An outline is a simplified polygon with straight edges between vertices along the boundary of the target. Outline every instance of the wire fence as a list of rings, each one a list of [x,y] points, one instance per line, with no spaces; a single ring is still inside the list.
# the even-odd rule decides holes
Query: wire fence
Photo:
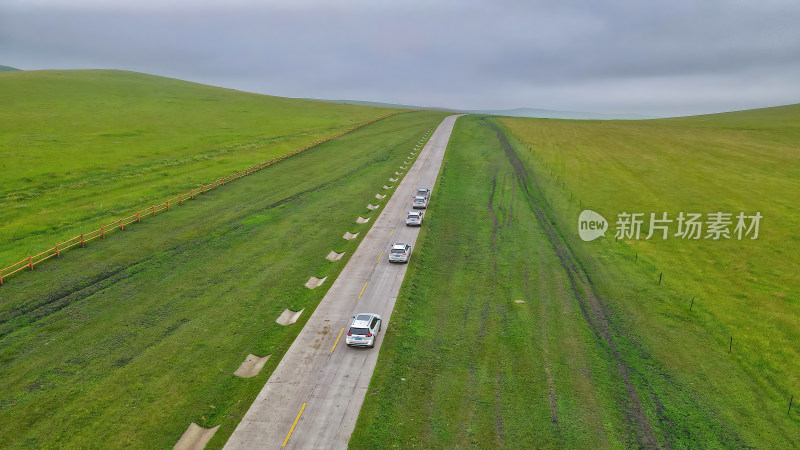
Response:
[[[154,216],[159,212],[168,211],[173,207],[194,199],[196,195],[200,195],[238,179],[261,170],[276,163],[314,147],[325,142],[339,137],[380,120],[393,116],[403,111],[399,111],[372,119],[327,137],[316,140],[300,148],[237,172],[168,199],[163,202],[138,211],[131,215],[121,218],[92,231],[78,235],[37,254],[28,257],[0,270],[0,285],[3,285],[8,277],[25,270],[33,270],[34,266],[54,257],[60,257],[63,252],[78,246],[84,247],[87,243],[99,238],[104,239],[108,235],[117,231],[123,231],[125,227],[135,223],[140,223],[143,217]]]

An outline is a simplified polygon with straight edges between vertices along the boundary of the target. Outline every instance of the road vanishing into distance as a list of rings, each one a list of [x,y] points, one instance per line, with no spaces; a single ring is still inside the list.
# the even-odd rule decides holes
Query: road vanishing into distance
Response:
[[[406,264],[389,264],[388,259],[389,247],[397,241],[415,245],[420,228],[406,226],[405,219],[417,186],[433,189],[457,115],[445,118],[437,128],[365,237],[291,346],[226,444],[224,449],[280,448],[317,449],[346,448],[365,397],[397,297],[407,269]],[[374,348],[350,348],[345,343],[345,332],[354,314],[370,311],[382,315],[383,323]],[[430,211],[436,210],[436,191],[431,194]],[[413,249],[410,260],[412,264],[418,249]]]

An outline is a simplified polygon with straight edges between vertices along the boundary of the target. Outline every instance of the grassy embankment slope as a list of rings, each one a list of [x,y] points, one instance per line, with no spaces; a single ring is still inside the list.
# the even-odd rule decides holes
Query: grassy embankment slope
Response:
[[[22,71],[0,73],[3,101],[0,105],[0,231],[0,267],[4,267],[86,231],[96,229],[114,219],[200,185],[303,146],[308,143],[397,110],[363,107],[258,95],[133,72],[93,70],[89,71]]]
[[[366,209],[382,188],[424,133],[440,122],[443,113],[415,112],[390,117],[321,145],[155,217],[151,217],[106,240],[96,241],[12,279],[0,291],[0,447],[120,447],[166,448],[174,444],[192,420],[203,426],[221,425],[209,448],[221,447],[361,239],[346,241],[341,238],[344,231],[365,232],[371,224],[356,225],[356,216],[373,217],[379,212]],[[248,353],[272,356],[259,376],[243,380],[232,375]],[[298,323],[285,328],[273,322],[285,308],[306,309]],[[312,276],[331,276],[323,287],[310,291],[302,285]],[[347,253],[341,261],[329,262],[324,258],[330,250]]]
[[[704,117],[637,122],[586,122],[521,119],[460,118],[446,156],[446,166],[398,304],[351,446],[366,449],[383,442],[402,445],[546,447],[633,446],[656,442],[662,446],[750,446],[785,448],[800,444],[800,413],[787,414],[789,398],[798,390],[798,309],[796,217],[790,200],[798,195],[798,106]],[[597,210],[613,223],[618,212],[761,212],[764,216],[758,240],[718,242],[669,240],[614,242],[613,235],[586,244],[577,237],[577,217],[582,207]],[[492,125],[506,125],[532,146],[534,153],[506,132],[514,154],[510,157]],[[733,354],[728,354],[729,336],[734,336]]]

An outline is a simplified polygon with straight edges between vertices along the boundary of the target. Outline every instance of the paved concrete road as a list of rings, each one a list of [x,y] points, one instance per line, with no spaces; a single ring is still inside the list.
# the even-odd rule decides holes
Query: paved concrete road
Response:
[[[276,448],[280,447],[314,449],[347,447],[369,384],[407,266],[403,264],[389,264],[387,256],[389,246],[397,241],[414,245],[420,229],[405,226],[405,215],[411,208],[411,200],[417,186],[433,188],[452,129],[458,116],[448,116],[438,127],[362,242],[287,352],[226,444],[225,449]],[[382,315],[383,325],[374,349],[346,347],[342,330],[349,325],[352,316],[361,312],[373,312]],[[436,191],[431,195],[430,210],[436,210]],[[416,251],[410,256],[413,265]],[[376,192],[380,192],[382,186],[376,186]]]

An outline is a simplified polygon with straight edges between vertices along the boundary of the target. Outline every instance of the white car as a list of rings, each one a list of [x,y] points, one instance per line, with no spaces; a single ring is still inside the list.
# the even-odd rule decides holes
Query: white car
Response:
[[[426,209],[428,205],[428,198],[424,196],[415,196],[412,203],[412,207],[415,209]]]
[[[430,198],[431,190],[427,188],[418,187],[417,189],[416,196],[423,196],[429,199]]]
[[[412,249],[412,246],[405,243],[399,242],[394,244],[391,248],[389,254],[388,259],[389,263],[394,262],[406,263],[409,261]]]
[[[347,332],[346,343],[349,346],[361,346],[374,347],[377,333],[380,332],[382,321],[380,315],[372,313],[358,313],[353,319]]]
[[[419,211],[410,211],[407,216],[406,222],[407,226],[421,226],[424,215],[424,213]]]

